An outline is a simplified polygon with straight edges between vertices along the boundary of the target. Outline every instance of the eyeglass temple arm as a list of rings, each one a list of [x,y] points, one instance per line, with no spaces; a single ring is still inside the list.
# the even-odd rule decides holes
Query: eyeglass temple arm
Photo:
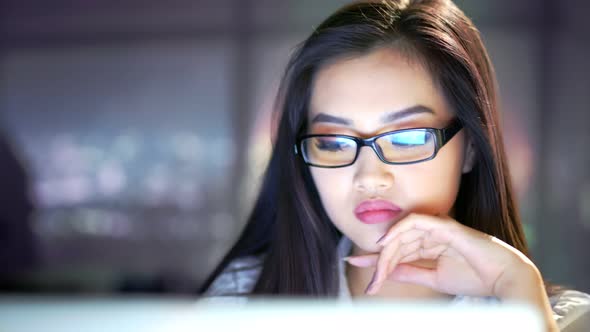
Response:
[[[455,134],[457,134],[463,127],[463,126],[459,120],[455,120],[450,126],[442,130],[442,138],[443,142],[442,143],[444,144],[453,138]]]

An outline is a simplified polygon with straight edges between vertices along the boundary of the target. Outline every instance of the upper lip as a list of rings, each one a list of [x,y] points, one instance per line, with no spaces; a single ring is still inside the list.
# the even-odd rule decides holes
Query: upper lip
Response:
[[[367,200],[362,202],[355,208],[354,213],[357,214],[369,211],[388,210],[397,211],[401,211],[402,209],[396,205],[389,201],[385,200]]]

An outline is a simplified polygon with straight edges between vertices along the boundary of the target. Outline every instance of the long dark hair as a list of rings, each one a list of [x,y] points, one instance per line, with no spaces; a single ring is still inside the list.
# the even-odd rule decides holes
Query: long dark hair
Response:
[[[363,55],[383,46],[393,48],[421,61],[425,64],[463,125],[476,150],[477,161],[472,171],[463,175],[454,208],[456,220],[468,226],[499,238],[528,256],[528,250],[509,175],[500,127],[495,76],[492,66],[477,29],[461,10],[448,0],[386,1],[357,2],[344,7],[325,20],[298,48],[287,65],[276,102],[279,120],[271,158],[264,177],[260,193],[246,225],[238,240],[201,288],[204,292],[228,263],[235,258],[251,255],[264,255],[264,264],[252,294],[280,294],[322,296],[336,296],[338,292],[338,278],[336,246],[341,235],[329,219],[323,207],[307,166],[293,153],[293,146],[298,135],[305,131],[312,81],[322,66],[339,58]]]

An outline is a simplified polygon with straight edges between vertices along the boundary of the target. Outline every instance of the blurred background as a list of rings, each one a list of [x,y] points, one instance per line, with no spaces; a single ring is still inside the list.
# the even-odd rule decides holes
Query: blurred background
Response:
[[[0,0],[0,292],[109,294],[130,293],[193,294],[238,235],[252,205],[270,150],[270,113],[280,76],[291,52],[326,16],[348,1],[338,0],[180,0],[78,1]],[[588,21],[589,3],[581,0],[552,1],[465,0],[456,2],[479,27],[498,73],[506,144],[528,238],[536,262],[547,280],[590,292],[590,142],[590,45]]]

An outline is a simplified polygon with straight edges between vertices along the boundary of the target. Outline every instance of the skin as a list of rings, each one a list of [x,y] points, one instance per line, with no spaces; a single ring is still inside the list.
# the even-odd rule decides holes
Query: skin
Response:
[[[493,237],[463,225],[453,219],[453,208],[457,195],[462,174],[470,171],[475,161],[473,148],[462,130],[442,148],[433,160],[409,165],[389,165],[382,162],[371,148],[362,148],[357,160],[353,165],[333,169],[309,167],[326,212],[336,227],[354,243],[346,271],[352,297],[363,297],[448,299],[457,294],[487,296],[527,301],[538,307],[544,315],[549,330],[557,330],[539,271],[529,259],[513,247]],[[429,73],[419,62],[412,61],[395,50],[382,48],[363,56],[341,59],[323,67],[317,74],[312,90],[308,128],[311,134],[346,134],[365,138],[397,129],[424,127],[445,128],[455,116]],[[358,204],[369,199],[389,200],[404,211],[392,221],[370,225],[359,222],[353,211]],[[394,113],[400,115],[418,105],[431,111],[411,113],[392,122],[382,122],[384,115]]]

